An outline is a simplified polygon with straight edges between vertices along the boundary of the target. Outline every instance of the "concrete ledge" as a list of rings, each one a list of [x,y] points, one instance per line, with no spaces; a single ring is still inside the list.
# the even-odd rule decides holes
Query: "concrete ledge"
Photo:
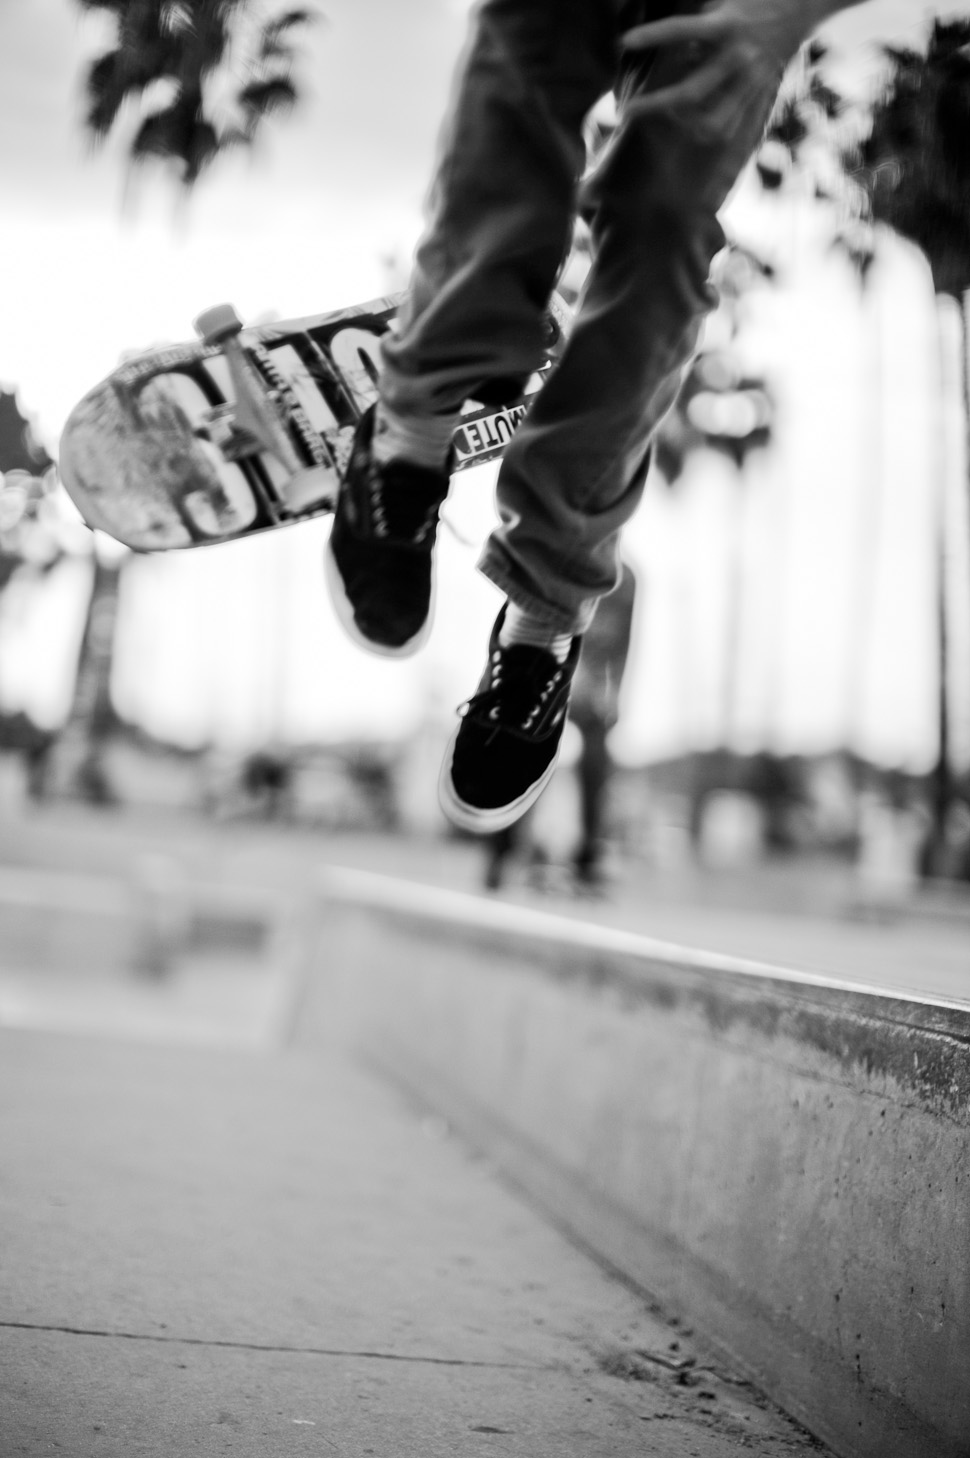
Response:
[[[725,957],[712,956],[530,910],[356,872],[322,871],[329,1015],[340,1009],[365,1051],[486,1144],[511,1174],[596,1253],[706,1335],[788,1411],[847,1458],[966,1458],[970,1451],[970,1058],[970,1004],[897,995]]]

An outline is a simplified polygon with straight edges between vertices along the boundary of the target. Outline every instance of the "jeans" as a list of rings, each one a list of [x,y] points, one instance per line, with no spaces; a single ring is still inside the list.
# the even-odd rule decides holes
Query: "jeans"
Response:
[[[747,97],[743,122],[733,134],[701,140],[667,113],[639,118],[626,109],[631,96],[669,83],[689,61],[675,53],[629,62],[620,58],[619,37],[630,25],[693,6],[668,0],[485,0],[478,8],[457,78],[429,203],[429,224],[416,256],[409,297],[396,334],[385,344],[382,395],[391,411],[410,418],[453,414],[468,397],[495,404],[513,399],[543,358],[544,311],[570,247],[577,210],[591,226],[592,264],[563,355],[506,450],[497,481],[498,522],[478,566],[509,598],[560,632],[584,632],[600,599],[618,580],[618,537],[642,497],[652,434],[674,401],[705,315],[717,301],[709,282],[711,260],[726,242],[716,215],[761,136],[775,93]],[[595,103],[612,88],[618,96],[618,126],[593,173],[585,178],[584,120]]]

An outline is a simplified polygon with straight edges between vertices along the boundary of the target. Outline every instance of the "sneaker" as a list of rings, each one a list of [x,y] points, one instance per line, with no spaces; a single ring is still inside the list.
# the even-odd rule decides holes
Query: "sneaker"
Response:
[[[554,773],[565,725],[572,679],[580,656],[581,636],[574,637],[567,660],[560,664],[549,650],[525,645],[502,646],[498,639],[504,615],[504,607],[493,629],[486,670],[475,696],[460,710],[462,718],[446,752],[439,783],[439,798],[445,815],[458,827],[482,834],[501,830],[516,821],[538,798]]]
[[[372,652],[383,656],[406,657],[416,652],[426,640],[431,628],[434,591],[433,553],[439,510],[449,490],[450,471],[435,471],[400,460],[378,465],[371,455],[375,407],[371,407],[359,422],[338,498],[324,564],[327,585],[337,616],[353,641]]]

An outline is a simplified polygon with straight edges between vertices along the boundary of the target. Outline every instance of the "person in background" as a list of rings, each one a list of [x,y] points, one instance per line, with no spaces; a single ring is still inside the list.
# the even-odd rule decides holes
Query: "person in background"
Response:
[[[620,692],[629,652],[636,593],[636,578],[628,563],[622,563],[620,580],[615,590],[602,600],[586,634],[572,691],[570,717],[582,735],[582,747],[577,767],[580,792],[581,836],[574,858],[574,868],[578,884],[594,890],[602,885],[604,836],[610,782],[614,767],[607,739],[618,721]]]

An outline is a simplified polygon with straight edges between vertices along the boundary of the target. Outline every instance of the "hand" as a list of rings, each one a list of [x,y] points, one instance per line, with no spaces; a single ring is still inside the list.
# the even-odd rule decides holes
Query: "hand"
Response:
[[[632,98],[624,107],[628,114],[641,115],[672,112],[688,129],[705,138],[733,133],[760,98],[777,91],[786,66],[817,23],[833,5],[814,0],[714,0],[701,13],[668,17],[630,29],[621,39],[624,50],[633,52],[683,47],[686,61],[696,60],[679,78]]]

